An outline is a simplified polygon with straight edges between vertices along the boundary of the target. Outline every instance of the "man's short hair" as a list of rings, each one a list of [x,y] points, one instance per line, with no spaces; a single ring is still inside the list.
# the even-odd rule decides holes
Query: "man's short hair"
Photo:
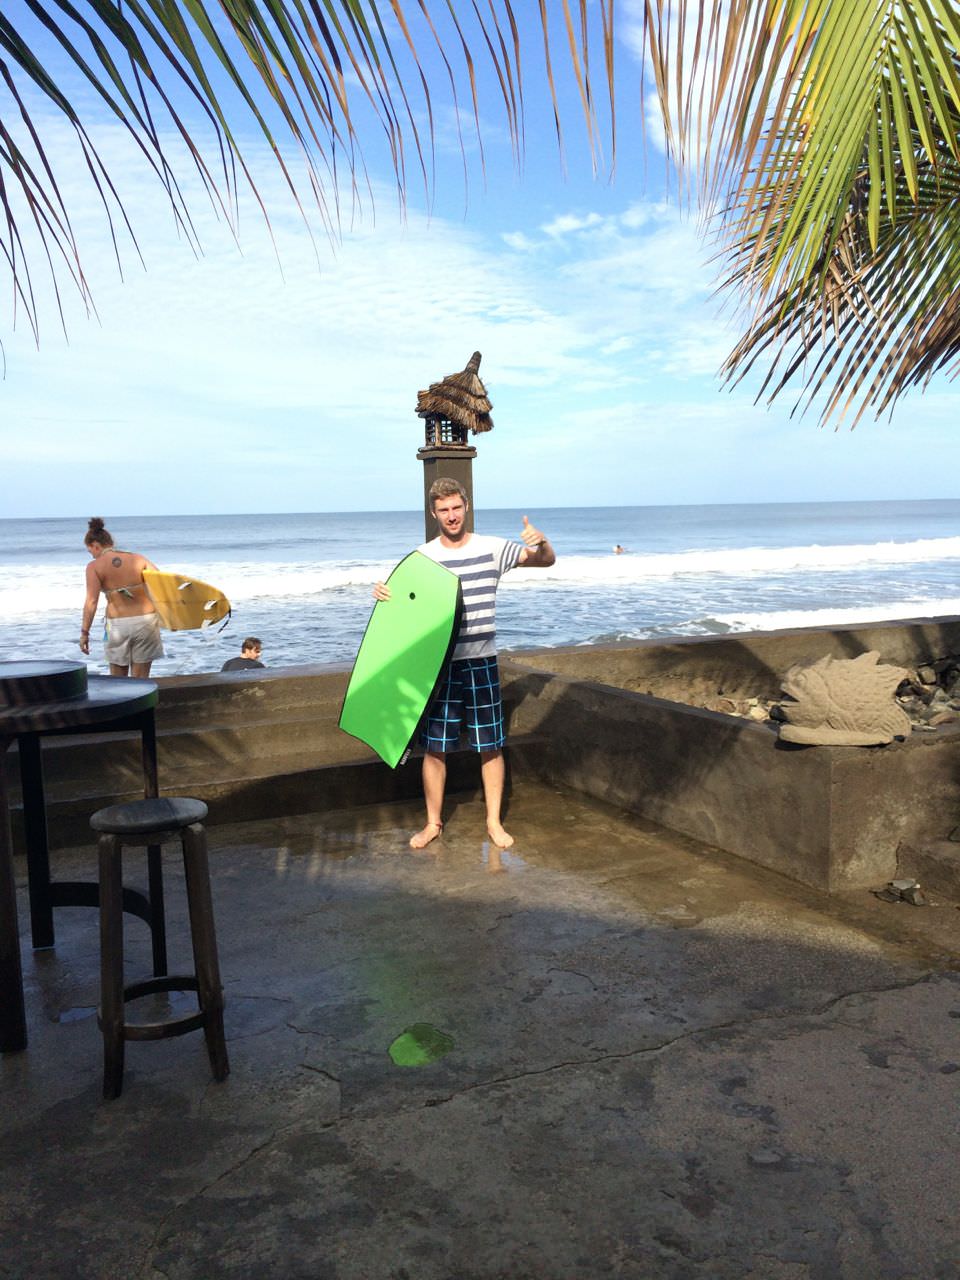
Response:
[[[262,650],[262,643],[260,639],[256,637],[251,636],[246,638],[242,641],[241,650],[242,651],[253,649]]]
[[[439,477],[431,486],[428,495],[430,510],[433,511],[436,500],[450,497],[457,493],[463,500],[464,504],[468,506],[468,497],[465,487],[458,481],[449,477]]]

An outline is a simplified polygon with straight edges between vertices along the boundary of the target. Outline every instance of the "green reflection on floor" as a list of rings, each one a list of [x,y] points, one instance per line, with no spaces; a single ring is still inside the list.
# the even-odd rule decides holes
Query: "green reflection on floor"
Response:
[[[417,1023],[404,1030],[390,1045],[388,1052],[395,1065],[406,1067],[419,1066],[435,1061],[450,1052],[456,1046],[453,1038],[440,1031],[429,1023]]]

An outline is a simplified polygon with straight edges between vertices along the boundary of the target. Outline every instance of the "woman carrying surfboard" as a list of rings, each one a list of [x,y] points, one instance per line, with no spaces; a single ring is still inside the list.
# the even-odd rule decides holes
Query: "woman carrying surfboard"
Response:
[[[152,660],[164,655],[160,633],[160,620],[143,580],[144,571],[157,569],[150,560],[140,554],[117,549],[101,518],[90,518],[84,541],[92,559],[86,570],[86,592],[79,645],[85,656],[90,653],[89,637],[101,593],[106,597],[106,633],[104,656],[109,663],[111,676],[149,677]]]
[[[502,574],[514,568],[547,568],[555,563],[556,556],[547,538],[524,517],[519,541],[470,533],[466,530],[467,496],[462,484],[450,478],[440,478],[430,487],[429,501],[440,535],[417,549],[458,576],[463,587],[463,613],[450,662],[424,718],[419,741],[424,748],[423,779],[427,821],[423,829],[412,836],[409,844],[416,849],[424,848],[442,833],[442,814],[446,777],[446,754],[458,745],[461,729],[465,730],[469,745],[480,754],[488,833],[493,844],[504,850],[515,842],[502,825],[501,812],[505,774],[503,748],[505,737],[495,639],[495,594]],[[391,598],[385,583],[377,583],[373,594],[378,601]]]

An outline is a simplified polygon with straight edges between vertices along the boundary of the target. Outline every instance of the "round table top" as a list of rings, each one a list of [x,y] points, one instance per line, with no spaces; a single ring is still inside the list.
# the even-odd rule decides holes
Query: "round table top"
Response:
[[[68,660],[19,660],[0,662],[0,708],[29,705],[76,698],[84,695],[88,682],[88,672],[85,663]]]
[[[86,665],[80,661],[69,660],[22,659],[24,660],[0,660],[0,679],[34,678],[40,676],[71,672],[86,672]]]
[[[155,681],[122,677],[90,675],[87,681],[87,689],[84,695],[63,700],[0,708],[0,736],[11,737],[20,734],[61,729],[78,730],[156,707],[158,696],[158,687]],[[0,663],[0,671],[8,664]]]

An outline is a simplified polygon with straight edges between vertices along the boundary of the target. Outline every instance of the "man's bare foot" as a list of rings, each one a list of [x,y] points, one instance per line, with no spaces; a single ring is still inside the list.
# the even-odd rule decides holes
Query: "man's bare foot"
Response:
[[[410,847],[416,850],[423,849],[435,839],[441,835],[443,827],[442,822],[427,822],[424,828],[412,836],[409,841]]]
[[[493,844],[500,849],[507,849],[513,846],[514,842],[514,838],[505,830],[501,824],[488,822],[487,827],[488,833]]]

